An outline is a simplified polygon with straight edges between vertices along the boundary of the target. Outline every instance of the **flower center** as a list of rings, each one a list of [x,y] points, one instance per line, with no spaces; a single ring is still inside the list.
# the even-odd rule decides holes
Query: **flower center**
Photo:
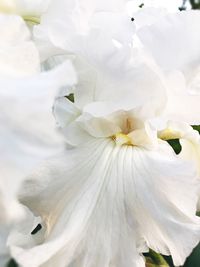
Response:
[[[126,118],[124,121],[122,129],[122,131],[117,133],[111,137],[114,142],[115,140],[116,145],[129,145],[133,146],[133,141],[131,137],[128,135],[134,130],[133,127],[133,122],[131,118]]]
[[[133,146],[132,139],[126,134],[122,133],[118,133],[112,136],[112,140],[115,141],[116,145],[120,145],[118,146],[125,145],[129,145]]]

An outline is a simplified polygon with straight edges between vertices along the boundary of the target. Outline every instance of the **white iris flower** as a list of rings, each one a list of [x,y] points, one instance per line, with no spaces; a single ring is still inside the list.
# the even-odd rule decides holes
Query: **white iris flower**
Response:
[[[164,35],[165,26],[172,20],[170,34],[178,28],[184,20],[185,40],[191,40],[197,52],[200,45],[199,35],[193,38],[193,27],[199,26],[200,15],[191,12],[164,18],[157,22],[160,30],[157,35],[151,37],[151,32],[143,36],[139,34],[145,50],[145,36],[149,36],[155,53],[132,47],[132,39],[135,32],[134,20],[118,10],[112,13],[106,10],[85,17],[81,6],[71,7],[68,1],[58,1],[44,17],[42,24],[36,27],[41,36],[45,32],[43,40],[47,40],[66,55],[71,57],[78,74],[78,83],[68,91],[74,96],[74,103],[64,97],[57,98],[54,108],[54,113],[58,124],[70,146],[65,151],[46,162],[25,182],[20,194],[20,201],[29,208],[36,216],[40,216],[42,229],[32,237],[37,240],[29,243],[30,235],[20,235],[20,239],[10,243],[13,255],[23,267],[129,267],[144,267],[145,263],[142,254],[150,248],[165,255],[172,255],[175,266],[180,266],[198,243],[200,238],[200,220],[196,215],[196,206],[198,201],[199,187],[198,173],[195,166],[174,153],[171,147],[165,140],[183,137],[182,131],[192,131],[188,123],[196,121],[195,116],[199,115],[199,108],[187,86],[177,87],[175,81],[180,77],[187,79],[182,68],[190,66],[196,58],[192,57],[189,50],[184,50],[185,54],[174,55],[180,39],[165,39],[165,47],[169,48],[170,54],[164,52],[158,57],[160,47],[153,45],[159,38],[159,33]],[[195,114],[180,104],[186,97],[194,103]],[[180,122],[179,128],[176,122],[169,122],[175,112]],[[181,99],[172,98],[172,89],[177,89]],[[168,64],[166,68],[161,64],[164,56]],[[191,28],[191,13],[195,19]],[[179,74],[173,79],[175,71]]]

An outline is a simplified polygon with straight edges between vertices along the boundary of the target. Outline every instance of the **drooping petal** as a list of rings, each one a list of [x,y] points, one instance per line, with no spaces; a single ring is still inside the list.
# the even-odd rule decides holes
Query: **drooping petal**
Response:
[[[183,265],[185,259],[191,252],[193,246],[198,243],[199,230],[197,225],[199,224],[197,217],[195,219],[196,203],[198,195],[198,190],[193,187],[199,183],[191,176],[191,170],[187,163],[176,160],[172,155],[171,151],[167,152],[165,147],[161,147],[161,151],[145,153],[139,151],[133,155],[134,162],[132,168],[132,172],[135,179],[132,188],[137,188],[137,198],[136,197],[137,208],[136,215],[140,224],[141,230],[149,247],[162,254],[167,255],[171,254],[175,265],[178,266]],[[131,193],[131,185],[126,188]],[[189,238],[192,243],[188,244],[187,241]],[[183,194],[185,199],[180,199]],[[188,187],[185,187],[185,182],[187,183]],[[178,235],[174,234],[178,231]],[[186,206],[182,203],[187,203]],[[189,183],[188,178],[191,179]],[[138,195],[138,192],[142,192]]]
[[[197,199],[197,181],[194,170],[190,165],[176,157],[169,146],[161,143],[158,150],[152,151],[131,146],[116,146],[113,140],[106,139],[100,139],[86,143],[81,147],[69,150],[59,157],[47,163],[26,182],[20,196],[21,201],[33,211],[35,215],[40,216],[47,228],[43,243],[28,249],[12,244],[12,253],[22,266],[38,267],[55,266],[60,267],[73,266],[104,267],[112,266],[116,267],[129,266],[144,267],[144,263],[139,253],[144,252],[145,244],[160,253],[172,256],[176,266],[182,265],[185,259],[191,252],[193,248],[199,241],[200,227],[199,219],[195,216]]]

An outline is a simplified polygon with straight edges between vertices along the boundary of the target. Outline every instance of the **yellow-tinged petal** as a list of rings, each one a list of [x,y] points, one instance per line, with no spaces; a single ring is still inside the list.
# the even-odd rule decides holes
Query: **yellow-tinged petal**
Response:
[[[163,130],[158,133],[158,137],[163,140],[179,139],[181,136],[180,132],[175,130],[171,128],[167,128]]]
[[[123,145],[133,145],[132,140],[128,135],[121,133],[117,133],[117,134],[112,137],[112,138],[115,142],[116,144],[120,146]]]

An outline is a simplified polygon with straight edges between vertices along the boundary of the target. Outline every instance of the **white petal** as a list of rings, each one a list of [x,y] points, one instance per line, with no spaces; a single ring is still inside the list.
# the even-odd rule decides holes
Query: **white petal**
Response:
[[[4,76],[13,77],[21,77],[36,73],[40,70],[40,66],[39,55],[37,50],[34,44],[31,40],[30,33],[25,23],[21,17],[13,15],[2,15],[1,13],[0,18],[0,77]]]
[[[147,9],[152,8],[156,8],[161,11],[161,9],[166,9],[166,11],[171,12],[177,12],[179,7],[182,5],[182,0],[175,0],[177,1],[171,0],[166,1],[154,0],[142,0],[144,1],[138,0],[132,0],[134,1],[129,1],[128,3],[130,2],[130,7],[135,11]],[[142,8],[140,7],[142,3],[143,4],[144,4]]]
[[[138,50],[133,52],[131,57],[131,51],[124,49],[125,53],[120,50],[110,54],[103,54],[102,57],[93,57],[90,52],[90,56],[94,58],[92,60],[93,66],[93,78],[90,84],[88,77],[87,90],[91,94],[90,100],[91,105],[87,107],[87,112],[92,113],[91,110],[96,110],[100,111],[100,101],[102,104],[101,113],[104,114],[110,109],[110,113],[117,110],[129,110],[144,105],[149,106],[150,113],[156,113],[163,108],[165,101],[165,88],[157,72],[157,71],[148,59],[143,57]],[[76,101],[81,101],[82,94],[78,93],[82,89],[81,79],[80,81],[79,90],[76,95],[76,89],[75,91]],[[106,103],[104,104],[103,102],[109,103],[108,108],[105,110]],[[98,105],[98,108],[94,105]],[[91,103],[92,102],[98,102],[96,103]],[[149,101],[151,99],[151,104]],[[84,103],[85,105],[89,103]]]
[[[72,122],[77,118],[80,116],[80,110],[76,107],[74,103],[73,103],[65,97],[60,97],[55,100],[54,107],[54,114],[57,122],[59,126],[64,128],[66,126]]]
[[[89,25],[84,20],[85,13],[82,13],[84,8],[78,11],[73,6],[69,6],[69,2],[64,2],[65,6],[59,4],[54,9],[52,5],[49,12],[43,18],[42,24],[35,29],[39,29],[47,26],[46,31],[49,39],[55,47],[58,47],[68,53],[75,53],[78,58],[75,59],[75,66],[78,71],[79,82],[74,92],[77,105],[80,109],[89,102],[106,101],[117,103],[120,109],[130,109],[152,99],[152,106],[159,110],[163,105],[165,94],[165,88],[157,72],[157,69],[150,59],[144,56],[143,52],[132,50],[130,47],[130,40],[134,34],[130,31],[130,36],[124,37],[124,31],[115,26],[122,22],[126,24],[126,20],[123,14],[110,14],[104,12],[100,12],[91,17]],[[105,18],[109,23],[109,30],[105,32]],[[72,11],[66,16],[67,9]],[[120,43],[120,39],[128,41]],[[116,40],[120,45],[116,45]]]
[[[188,90],[186,82],[184,75],[180,72],[176,71],[174,71],[167,76],[167,83],[168,91],[167,89],[168,101],[166,107],[166,108],[163,115],[168,119],[173,120],[185,122],[191,125],[196,125],[200,124],[200,120],[199,116],[200,112],[200,104],[199,106],[200,97],[199,93],[195,93]]]
[[[109,36],[110,36],[115,40],[122,44],[131,44],[132,42],[133,36],[135,32],[135,24],[132,22],[130,17],[125,13],[124,14],[111,12],[98,12],[93,15],[91,19],[90,23],[92,27],[101,29],[103,33],[104,31],[108,37]]]
[[[59,267],[74,266],[91,266],[106,267],[110,264],[115,267],[130,266],[144,267],[144,263],[139,256],[146,240],[147,245],[157,251],[164,254],[172,254],[175,265],[182,265],[185,259],[191,252],[193,248],[199,241],[200,227],[199,219],[195,216],[197,199],[197,180],[193,168],[185,162],[177,158],[170,147],[166,144],[161,144],[159,150],[152,151],[130,146],[115,146],[114,142],[104,139],[90,142],[81,147],[66,151],[64,155],[47,163],[27,181],[21,193],[20,199],[26,205],[37,215],[41,216],[47,228],[45,239],[43,243],[30,249],[20,248],[16,246],[11,247],[13,254],[22,266],[37,267],[55,266]]]
[[[194,130],[191,126],[185,123],[173,121],[168,121],[164,126],[163,130],[159,131],[158,134],[159,137],[164,140],[177,139],[179,139],[181,147],[181,150],[178,156],[183,159],[189,161],[196,169],[198,175],[200,180],[200,136],[198,132],[199,131]],[[199,199],[198,209],[200,209],[200,196]],[[199,197],[200,195],[200,187],[199,189]]]
[[[51,1],[52,0],[36,0],[32,1],[28,0],[15,0],[16,12],[24,16],[39,16],[47,11],[47,9]]]
[[[198,171],[200,177],[200,137],[198,141],[199,142],[192,142],[192,140],[189,140],[185,138],[183,138],[180,140],[182,149],[180,155],[181,157],[190,161],[194,163],[195,164]]]
[[[160,253],[167,255],[171,253],[175,266],[183,265],[186,257],[191,253],[192,249],[198,242],[199,231],[197,226],[199,223],[197,217],[195,218],[197,195],[197,188],[194,187],[198,184],[191,174],[191,168],[184,162],[179,161],[164,149],[165,151],[144,153],[139,151],[133,155],[134,163],[132,170],[135,179],[131,190],[131,185],[126,188],[131,193],[135,186],[137,189],[136,196],[137,210],[135,210],[137,218],[140,222],[141,230],[149,247]],[[134,208],[133,204],[130,205]]]
[[[181,140],[180,138],[181,150],[179,156],[185,160],[188,160],[192,165],[193,163],[197,171],[200,180],[200,138],[199,133],[193,130],[189,130],[191,131],[182,136]],[[197,207],[198,211],[200,210],[200,187],[199,189],[199,199]]]
[[[104,33],[105,38],[109,37],[110,41],[113,38],[118,37],[123,40],[122,36],[126,36],[128,41],[131,38],[127,37],[132,35],[132,26],[128,16],[127,15],[127,19],[123,19],[124,15],[123,9],[126,1],[123,0],[115,2],[110,0],[109,4],[102,1],[93,1],[89,0],[85,1],[77,1],[60,0],[56,1],[52,1],[48,9],[48,12],[42,16],[41,24],[35,27],[35,35],[41,39],[48,39],[52,46],[61,48],[68,51],[72,51],[77,50],[77,46],[79,49],[83,39],[87,39],[87,36],[84,36],[91,28],[99,30]],[[98,18],[100,13],[102,13],[102,19],[100,20],[96,18],[94,24],[92,27],[92,18],[95,13]],[[109,29],[110,30],[104,31],[105,27],[104,19],[105,15],[108,19]],[[114,23],[118,23],[120,27],[119,31],[114,25]],[[123,15],[118,20],[118,13]],[[127,28],[128,25],[129,30],[124,31],[123,28]],[[41,33],[46,36],[45,38],[41,36]],[[120,25],[123,23],[124,27]],[[96,19],[99,21],[96,23]],[[111,19],[108,17],[111,16]],[[39,31],[40,37],[38,34]]]
[[[4,174],[5,178],[7,171],[12,177],[12,172],[15,171],[20,175],[20,170],[22,176],[24,175],[23,171],[31,168],[41,159],[60,149],[61,148],[62,140],[55,130],[55,124],[54,119],[50,111],[52,107],[54,98],[60,87],[74,82],[74,74],[71,66],[68,62],[49,72],[39,74],[32,78],[22,79],[0,80],[1,87],[0,91],[1,99],[1,114],[0,118],[1,122],[1,139],[0,143],[1,151],[5,151],[1,157],[1,170]],[[23,164],[25,159],[27,160],[27,164]],[[69,71],[69,78],[67,74]]]
[[[135,22],[137,29],[140,29],[142,27],[148,26],[153,24],[167,14],[167,13],[166,9],[162,8],[146,7],[148,8],[143,8],[139,10],[138,11],[137,13],[133,13],[133,16],[135,20]],[[134,2],[133,0],[132,2]]]
[[[38,16],[45,12],[47,9],[48,5],[51,0],[37,0],[33,1],[27,0],[1,0],[0,5],[0,10],[4,12],[19,14],[25,16]]]
[[[197,34],[200,22],[200,15],[198,11],[188,11],[186,12],[180,12],[177,14],[171,14],[164,17],[158,21],[154,24],[150,26],[142,28],[139,34],[140,37],[143,42],[148,50],[153,53],[154,56],[158,63],[165,69],[175,69],[186,70],[192,65],[199,61],[200,57],[200,35]]]
[[[181,12],[178,14],[169,15],[164,17],[149,27],[145,27],[139,31],[139,35],[147,50],[151,52],[159,65],[161,66],[163,70],[171,71],[172,73],[170,79],[171,79],[168,91],[169,95],[169,119],[174,119],[178,120],[180,119],[191,124],[199,124],[200,122],[198,115],[200,111],[199,106],[199,96],[200,90],[199,71],[200,67],[199,63],[200,57],[200,35],[196,33],[200,23],[200,16],[199,12],[191,11],[186,12]],[[177,73],[176,73],[172,71],[177,70]],[[178,73],[179,70],[182,73]]]
[[[43,159],[63,149],[64,140],[57,132],[55,128],[55,122],[51,110],[56,93],[60,87],[71,83],[75,77],[71,64],[67,62],[62,65],[48,72],[38,74],[32,77],[21,79],[0,79],[0,103],[1,107],[0,122],[0,170],[1,174],[0,183],[0,189],[3,195],[3,204],[6,208],[6,218],[10,224],[15,219],[21,216],[17,205],[16,194],[23,178]],[[69,78],[67,74],[69,71]]]
[[[113,135],[116,133],[121,132],[121,128],[113,122],[107,118],[96,118],[90,115],[90,114],[85,113],[77,120],[80,122],[80,126],[92,136],[97,137],[108,137]]]
[[[75,104],[71,102],[65,97],[60,97],[62,98],[57,98],[54,104],[54,108],[53,111],[58,125],[65,138],[66,142],[70,145],[75,146],[79,144],[87,142],[90,137],[88,133],[82,128],[81,129],[80,123],[78,120],[80,116],[81,112],[76,106]]]

